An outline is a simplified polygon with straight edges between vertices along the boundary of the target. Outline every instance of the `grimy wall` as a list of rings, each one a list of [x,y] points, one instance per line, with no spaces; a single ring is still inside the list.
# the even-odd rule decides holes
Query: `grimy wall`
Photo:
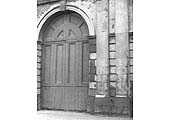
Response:
[[[133,86],[133,14],[133,0],[66,0],[66,4],[69,4],[82,8],[91,19],[94,26],[94,35],[89,36],[90,51],[89,60],[89,87],[88,96],[89,94],[88,103],[88,107],[87,111],[93,113],[93,112],[98,113],[128,114],[129,116],[132,112]],[[52,6],[59,5],[61,6],[64,0],[37,0],[37,21],[39,22],[42,18],[49,10]],[[41,80],[41,61],[42,47],[39,40],[37,42],[37,83],[38,109],[40,109]]]

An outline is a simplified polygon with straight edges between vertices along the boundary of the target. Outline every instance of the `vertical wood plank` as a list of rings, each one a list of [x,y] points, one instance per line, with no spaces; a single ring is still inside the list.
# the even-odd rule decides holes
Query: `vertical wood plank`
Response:
[[[54,44],[52,45],[51,46],[51,56],[50,69],[50,83],[51,85],[55,84],[55,75],[56,69],[55,71],[56,67],[55,69],[56,63],[56,45]]]
[[[45,61],[45,67],[44,71],[45,75],[44,83],[47,84],[45,83],[49,84],[50,82],[50,66],[51,56],[50,52],[51,54],[51,47],[49,46],[45,46],[45,59],[44,57]]]

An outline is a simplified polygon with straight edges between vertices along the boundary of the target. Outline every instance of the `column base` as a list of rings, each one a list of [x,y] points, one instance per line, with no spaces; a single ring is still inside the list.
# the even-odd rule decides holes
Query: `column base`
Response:
[[[101,114],[114,115],[127,116],[131,116],[132,118],[132,112],[133,114],[132,108],[133,104],[132,106],[132,99],[127,97],[110,97],[98,98],[93,96],[93,97],[90,98],[88,102],[91,104],[88,104],[88,108],[90,108],[86,111],[92,114]]]

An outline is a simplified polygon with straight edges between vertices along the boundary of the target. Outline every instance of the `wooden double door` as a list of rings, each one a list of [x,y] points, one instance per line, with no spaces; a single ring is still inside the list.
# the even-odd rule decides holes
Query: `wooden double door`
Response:
[[[84,20],[76,13],[68,12],[56,17],[51,21],[48,24],[44,32],[43,41],[43,53],[42,58],[43,56],[42,67],[42,80],[41,105],[42,109],[55,109],[68,110],[87,111],[88,84],[88,79],[89,65],[88,61],[89,59],[88,44],[88,40],[85,38],[88,34],[88,29],[86,24]]]

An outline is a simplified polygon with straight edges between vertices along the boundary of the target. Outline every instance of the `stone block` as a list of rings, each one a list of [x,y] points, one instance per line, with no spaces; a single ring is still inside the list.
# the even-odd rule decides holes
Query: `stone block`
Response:
[[[89,82],[91,82],[95,81],[95,75],[91,74],[90,76],[89,74]]]
[[[116,94],[119,95],[125,95],[126,97],[127,91],[127,75],[118,75],[118,78],[116,82]]]
[[[40,98],[40,94],[37,94],[37,110],[40,110],[40,105],[41,99]]]
[[[116,73],[116,67],[110,67],[110,73]]]
[[[130,81],[133,81],[133,74],[130,74],[129,77]]]
[[[90,53],[90,59],[96,59],[96,55],[97,57],[96,53]]]
[[[110,39],[109,43],[116,43],[115,37],[110,37]]]
[[[105,82],[109,81],[108,76],[108,74],[98,74],[96,77],[96,81],[101,82]]]
[[[37,76],[37,81],[41,81],[40,76]]]
[[[42,49],[42,46],[39,44],[37,44],[37,49],[40,50]]]
[[[116,58],[116,52],[109,52],[109,57],[112,58]]]
[[[116,59],[110,59],[110,65],[113,65],[111,66],[116,65]]]
[[[129,57],[133,57],[133,51],[129,51]]]
[[[128,60],[127,58],[116,58],[116,66],[127,66]]]
[[[109,50],[112,51],[116,51],[116,44],[110,44],[109,46]]]
[[[96,82],[89,82],[89,88],[92,89],[96,89]]]
[[[41,72],[38,68],[37,71],[37,75],[40,75]]]
[[[41,57],[37,57],[37,62],[41,62]]]
[[[37,52],[37,56],[41,56],[41,51],[39,49]]]
[[[96,74],[96,67],[95,66],[91,66],[90,69],[90,74]]]
[[[37,88],[40,88],[41,87],[40,82],[37,82]]]
[[[92,66],[96,66],[96,60],[89,60],[89,65]]]
[[[132,50],[133,50],[133,43],[130,43],[129,45],[129,49]]]
[[[37,68],[40,69],[41,68],[41,64],[39,63],[37,63]]]
[[[119,75],[127,75],[127,67],[116,67],[116,73]]]
[[[115,74],[110,74],[110,81],[117,81],[117,75]]]
[[[97,74],[109,74],[109,67],[107,66],[97,66]]]
[[[130,60],[129,63],[131,65],[133,65],[133,59],[131,58],[132,59],[128,59]]]
[[[100,94],[104,95],[108,94],[108,82],[97,82],[97,90],[98,94]]]
[[[94,96],[90,96],[88,97],[87,106],[87,112],[91,113],[89,114],[94,114],[94,108],[95,102],[94,104],[95,100],[95,97]]]
[[[91,96],[95,96],[97,93],[97,89],[93,89],[92,88],[88,89],[88,95]]]
[[[39,89],[37,89],[37,94],[41,94],[41,90]]]
[[[96,52],[96,45],[94,44],[92,45],[90,45],[90,51],[88,52],[92,53]]]
[[[131,73],[133,73],[133,66],[130,66],[129,71]]]
[[[116,82],[110,82],[109,91],[110,96],[116,96]]]

